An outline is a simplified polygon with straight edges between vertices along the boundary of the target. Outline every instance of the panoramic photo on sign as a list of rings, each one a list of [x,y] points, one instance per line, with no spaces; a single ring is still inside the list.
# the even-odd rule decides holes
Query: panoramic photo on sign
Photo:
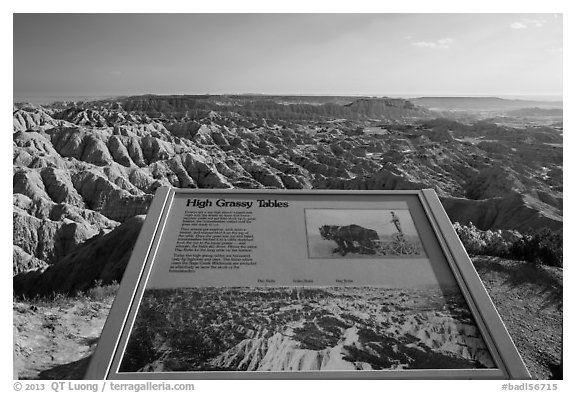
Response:
[[[136,249],[127,269],[128,279],[121,286],[130,288],[135,301],[115,304],[100,341],[113,336],[113,342],[100,342],[90,372],[95,372],[108,362],[107,378],[139,378],[312,377],[380,378],[387,377],[421,377],[473,377],[486,378],[509,377],[497,345],[486,333],[491,328],[473,303],[466,281],[456,276],[433,223],[434,208],[427,206],[425,194],[417,191],[364,193],[209,191],[165,189],[158,193],[136,247],[150,248],[143,260]]]

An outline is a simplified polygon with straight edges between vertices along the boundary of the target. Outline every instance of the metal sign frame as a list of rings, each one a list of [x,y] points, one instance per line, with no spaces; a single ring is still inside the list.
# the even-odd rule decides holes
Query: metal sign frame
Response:
[[[254,190],[184,189],[161,187],[156,193],[124,274],[119,290],[104,327],[97,347],[86,374],[86,379],[299,379],[529,379],[530,375],[476,271],[456,233],[434,190],[352,191],[258,189]],[[355,371],[300,371],[296,372],[244,371],[212,371],[124,373],[118,372],[119,364],[149,276],[157,256],[159,245],[162,240],[173,203],[176,197],[204,197],[208,195],[218,195],[229,198],[236,196],[247,198],[259,196],[279,198],[290,196],[337,196],[348,197],[358,195],[374,197],[395,196],[399,198],[417,197],[437,241],[472,314],[496,367],[485,369],[426,369]]]

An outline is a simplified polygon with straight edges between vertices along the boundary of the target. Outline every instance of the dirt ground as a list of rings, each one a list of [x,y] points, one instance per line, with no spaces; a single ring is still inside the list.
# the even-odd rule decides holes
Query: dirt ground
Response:
[[[523,262],[504,260],[493,257],[473,257],[473,262],[504,323],[508,330],[533,379],[562,379],[562,318],[563,302],[562,269],[545,266],[536,266]]]
[[[525,363],[534,379],[562,379],[562,268],[536,267],[523,262],[504,260],[492,257],[472,257],[473,262]],[[81,379],[85,372],[111,306],[112,297],[99,301],[82,298],[61,298],[51,301],[15,301],[13,305],[14,355],[14,379]]]
[[[13,307],[14,358],[14,378],[23,379],[82,379],[88,365],[90,356],[95,348],[111,306],[112,299],[100,302],[94,301],[84,302],[74,299],[67,301],[61,299],[52,303],[48,302],[40,302],[32,304],[25,302],[14,302]]]

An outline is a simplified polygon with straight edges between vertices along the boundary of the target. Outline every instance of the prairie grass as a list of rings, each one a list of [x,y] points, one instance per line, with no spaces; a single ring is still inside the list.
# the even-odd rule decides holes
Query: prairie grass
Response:
[[[18,296],[14,296],[13,303],[20,302],[26,303],[33,307],[46,307],[50,308],[54,307],[65,308],[73,306],[76,302],[82,302],[86,303],[91,302],[99,302],[103,303],[107,302],[111,302],[114,298],[119,288],[119,283],[115,281],[107,285],[103,285],[101,281],[96,281],[92,287],[84,291],[77,292],[73,295],[53,292],[52,294],[44,296],[28,297],[24,295]]]

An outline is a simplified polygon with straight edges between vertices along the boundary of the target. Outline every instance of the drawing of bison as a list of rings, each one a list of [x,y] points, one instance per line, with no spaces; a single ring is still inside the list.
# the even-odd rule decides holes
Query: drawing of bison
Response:
[[[358,225],[353,224],[345,226],[329,225],[324,225],[318,229],[322,237],[327,240],[332,240],[336,242],[339,248],[334,249],[333,253],[339,252],[343,257],[349,252],[356,252],[362,254],[376,254],[376,245],[375,241],[379,240],[378,234],[375,230],[362,227]]]

